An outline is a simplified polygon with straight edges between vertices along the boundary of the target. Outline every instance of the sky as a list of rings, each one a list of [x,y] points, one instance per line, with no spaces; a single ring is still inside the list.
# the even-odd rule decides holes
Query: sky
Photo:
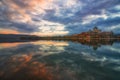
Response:
[[[104,31],[112,31],[117,34],[120,33],[120,0],[0,0],[0,34],[27,34],[45,36],[65,35],[67,35],[74,34],[84,32],[82,31],[87,31],[95,26],[96,26]]]

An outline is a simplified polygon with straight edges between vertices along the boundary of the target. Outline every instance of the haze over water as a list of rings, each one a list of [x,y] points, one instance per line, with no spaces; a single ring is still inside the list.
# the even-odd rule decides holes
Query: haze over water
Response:
[[[13,43],[0,43],[0,80],[120,80],[120,49],[120,43],[114,43],[111,45],[102,45],[95,49],[94,50],[92,46],[85,45],[81,45],[83,44],[77,42],[57,41],[37,41],[33,42],[29,42]]]

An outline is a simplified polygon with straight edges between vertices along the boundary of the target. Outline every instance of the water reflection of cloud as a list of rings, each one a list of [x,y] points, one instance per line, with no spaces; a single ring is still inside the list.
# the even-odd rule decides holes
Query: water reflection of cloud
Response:
[[[117,70],[117,72],[119,68],[118,68],[120,65],[120,59],[112,58],[114,57],[110,57],[103,55],[105,56],[100,56],[99,54],[99,56],[95,53],[97,55],[91,55],[90,53],[82,52],[81,51],[82,57],[82,58],[88,61],[93,62],[98,62],[100,64],[97,64],[103,67],[108,67],[114,70]],[[114,64],[114,66],[110,65],[113,64]]]
[[[19,45],[15,47],[4,48],[0,50],[0,79],[1,77],[5,80],[11,79],[12,80],[31,80],[35,79],[36,80],[80,80],[78,79],[85,80],[95,80],[93,79],[101,80],[102,79],[98,77],[104,77],[108,79],[108,76],[113,78],[116,80],[118,80],[114,78],[118,78],[120,77],[115,77],[111,76],[113,75],[112,73],[116,72],[119,67],[118,67],[120,64],[117,64],[120,62],[115,62],[120,59],[116,59],[113,56],[113,58],[108,55],[106,57],[105,48],[104,50],[104,54],[102,55],[98,53],[100,53],[100,49],[97,51],[95,51],[85,46],[79,45],[81,44],[77,44],[71,43],[73,44],[68,44],[67,42],[49,41],[38,41],[36,42],[30,42],[23,44]],[[117,66],[112,66],[110,65],[114,63]],[[113,68],[116,70],[115,72],[113,69]],[[5,52],[4,53],[4,54],[1,53]],[[104,76],[108,75],[107,76],[107,77]],[[102,67],[101,65],[102,63]]]
[[[94,65],[94,63],[91,64],[89,61],[86,61],[80,58],[80,56],[75,54],[70,54],[65,56],[64,52],[63,54],[56,55],[46,56],[40,59],[37,59],[35,60],[31,58],[31,55],[25,55],[27,54],[21,55],[17,55],[10,57],[5,61],[4,65],[0,65],[0,77],[2,76],[4,80],[34,80],[32,79],[39,80],[80,80],[78,79],[85,80],[93,80],[95,79],[100,80],[99,77],[101,77],[101,76],[106,78],[109,79],[108,77],[105,77],[106,74],[113,78],[112,75],[112,71],[109,71],[109,69],[103,69],[102,67],[98,67]],[[59,61],[57,64],[56,61]],[[89,64],[89,68],[88,66]],[[71,60],[73,61],[70,61]]]
[[[20,46],[18,45],[26,44],[24,43],[0,43],[0,49],[6,48],[10,48]]]
[[[90,62],[97,63],[99,63],[97,65],[104,67],[109,68],[113,70],[114,70],[118,71],[116,70],[120,68],[118,68],[120,65],[120,55],[119,48],[120,48],[119,44],[115,44],[112,46],[104,46],[104,45],[97,50],[96,51],[87,46],[83,46],[85,45],[71,43],[67,49],[66,47],[66,51],[70,51],[68,52],[74,54],[79,54],[81,57],[83,59]]]
[[[33,42],[33,44],[38,45],[48,45],[61,46],[66,46],[70,45],[66,42],[60,41],[62,42],[58,41],[36,41],[38,42]]]
[[[31,56],[26,55],[22,55],[20,56],[13,56],[8,59],[10,60],[5,63],[9,63],[4,67],[3,68],[0,72],[1,73],[0,76],[5,77],[5,80],[9,79],[16,80],[16,79],[19,80],[23,79],[26,80],[31,80],[33,78],[39,80],[37,79],[47,80],[51,80],[53,79],[48,79],[52,77],[52,74],[48,73],[47,68],[46,69],[45,64],[37,62],[31,62],[30,64],[31,58]],[[24,77],[21,75],[24,75],[28,77]]]
[[[23,53],[27,53],[25,52],[30,53],[40,53],[38,52],[42,53],[43,50],[43,53],[47,53],[46,54],[50,52],[58,53],[65,50],[63,49],[70,44],[66,43],[68,42],[51,41],[38,41],[36,42],[32,42],[18,43],[0,43],[0,47],[1,51],[0,50],[1,54],[3,50],[5,54],[6,53],[9,53],[10,52],[14,54],[15,53],[16,54],[17,49],[19,54],[20,52],[20,54]],[[44,52],[45,51],[47,52]]]
[[[109,47],[106,47],[106,49],[110,50],[116,53],[120,53],[120,48],[116,48],[111,46],[107,46]]]
[[[16,56],[9,58],[9,60],[4,68],[3,67],[2,71],[0,67],[0,74],[1,72],[0,76],[5,77],[5,79],[20,80],[22,79],[27,80],[32,80],[34,78],[36,80],[61,80],[65,78],[68,80],[74,80],[72,79],[77,80],[73,78],[76,78],[72,76],[75,76],[75,73],[71,71],[65,67],[60,67],[59,65],[53,66],[47,66],[47,64],[36,61],[32,62],[31,61],[29,56],[23,55],[25,56],[18,57]],[[25,77],[21,75],[25,75],[27,77]],[[63,71],[59,71],[62,69],[63,69]]]
[[[0,51],[0,63],[1,61],[0,68],[0,77],[3,76],[1,77],[5,76],[3,77],[10,79],[12,77],[13,79],[13,80],[17,79],[16,76],[18,76],[21,80],[22,78],[22,77],[18,75],[21,74],[21,71],[24,70],[28,72],[29,73],[25,73],[25,75],[28,75],[28,78],[32,78],[33,76],[35,77],[36,75],[36,79],[53,80],[52,76],[58,80],[57,77],[50,73],[53,71],[54,68],[49,67],[45,66],[46,65],[37,61],[35,61],[41,57],[41,56],[44,57],[42,56],[47,56],[52,54],[61,53],[65,50],[64,48],[69,45],[68,44],[67,42],[50,41],[37,41],[39,42],[34,42],[18,43],[4,43],[1,45],[2,47]],[[51,68],[52,70],[48,70]],[[13,78],[13,76],[14,76],[16,77]],[[4,54],[1,53],[5,52],[4,53]],[[3,67],[4,66],[6,67]]]
[[[31,43],[38,46],[39,46],[39,51],[43,51],[43,54],[41,55],[45,55],[43,56],[53,54],[57,53],[64,52],[66,46],[68,46],[70,45],[66,42],[64,42],[60,41],[62,42],[58,41],[40,41],[36,42]]]

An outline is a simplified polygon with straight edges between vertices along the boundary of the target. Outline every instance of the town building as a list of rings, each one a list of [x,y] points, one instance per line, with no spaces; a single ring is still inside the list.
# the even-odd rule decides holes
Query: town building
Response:
[[[80,34],[85,34],[90,37],[93,38],[112,38],[113,36],[113,32],[111,31],[103,31],[99,29],[96,27],[94,27],[93,30],[89,30],[88,32],[84,32]]]

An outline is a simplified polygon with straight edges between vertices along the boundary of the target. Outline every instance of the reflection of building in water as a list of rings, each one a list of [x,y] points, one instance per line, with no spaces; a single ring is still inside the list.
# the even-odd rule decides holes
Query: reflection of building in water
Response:
[[[70,39],[74,42],[74,41],[77,42],[78,42],[85,45],[92,46],[94,50],[95,50],[102,45],[112,45],[113,43],[116,39],[114,39],[114,35],[112,31],[103,31],[99,29],[96,27],[93,28],[93,29],[86,32],[83,32],[79,34],[76,34],[72,36],[74,38]]]
[[[77,40],[72,40],[73,42],[77,42],[83,44],[83,45],[92,46],[94,50],[97,50],[97,48],[102,46],[103,45],[111,45],[117,40],[113,39],[89,39],[91,40],[79,39],[80,40],[75,39]]]
[[[92,46],[95,51],[97,48],[102,46],[103,45],[111,45],[115,42],[120,42],[120,36],[119,38],[120,35],[116,36],[112,31],[103,31],[99,29],[96,27],[93,28],[93,29],[86,32],[83,32],[79,34],[75,34],[70,36],[65,36],[59,39],[61,39],[62,40],[76,42],[80,43],[84,45]]]

